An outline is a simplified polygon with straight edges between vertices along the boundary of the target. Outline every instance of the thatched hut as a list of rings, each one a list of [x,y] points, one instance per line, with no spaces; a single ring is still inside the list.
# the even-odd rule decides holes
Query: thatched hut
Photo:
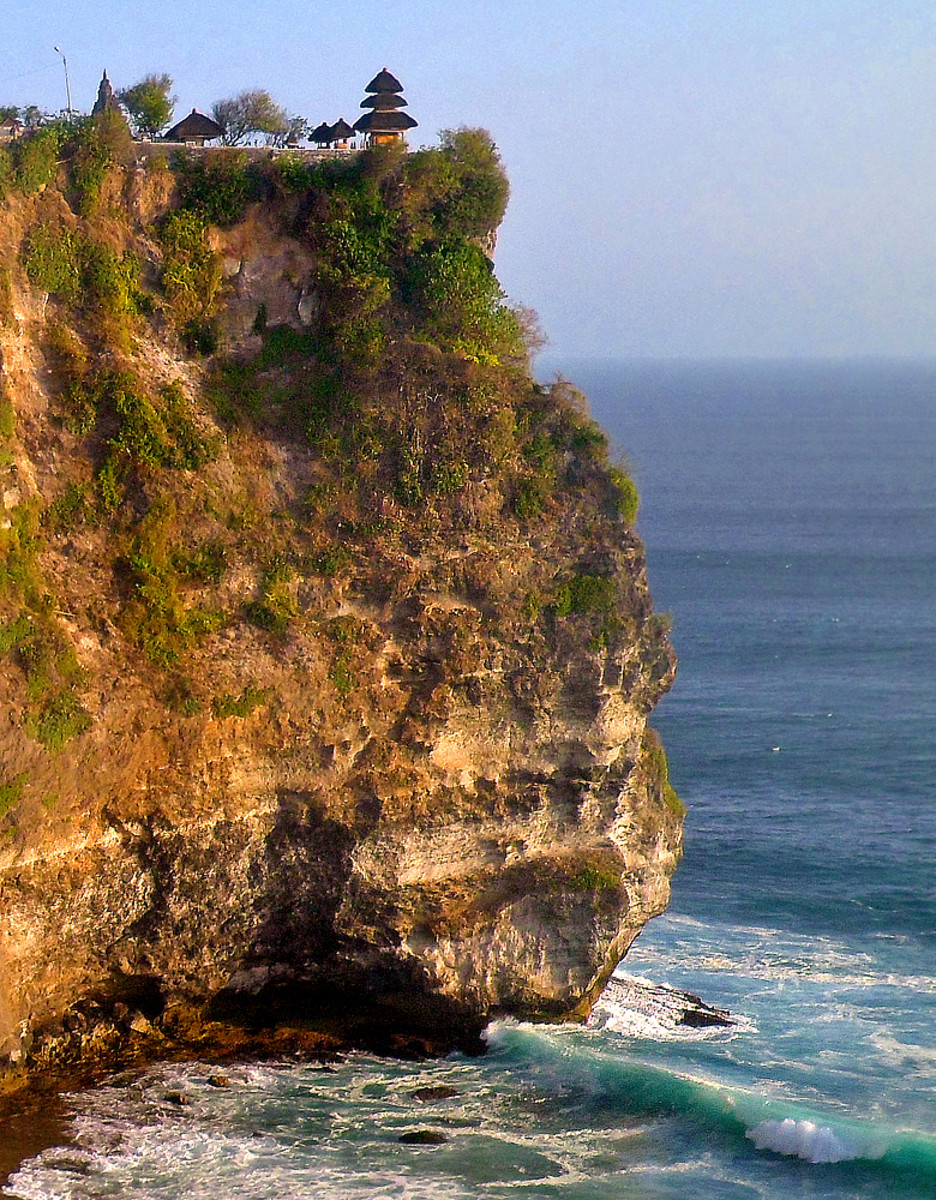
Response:
[[[313,130],[309,136],[310,140],[321,146],[327,146],[341,150],[347,150],[351,148],[349,144],[355,133],[354,129],[343,117],[333,124],[322,123]]]
[[[332,143],[339,149],[345,150],[349,148],[349,142],[354,136],[355,130],[344,118],[340,118],[331,129],[332,139]]]
[[[329,145],[333,140],[333,126],[325,122],[323,122],[309,133],[309,140],[321,146]]]
[[[203,146],[206,140],[211,140],[222,137],[224,132],[223,127],[211,118],[193,108],[192,112],[166,132],[164,140],[174,142],[183,142],[188,145]]]

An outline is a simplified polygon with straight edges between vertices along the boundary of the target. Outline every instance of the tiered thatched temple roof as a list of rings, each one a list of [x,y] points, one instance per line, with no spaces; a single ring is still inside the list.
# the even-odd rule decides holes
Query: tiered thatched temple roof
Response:
[[[372,143],[378,144],[392,141],[402,138],[406,130],[416,127],[418,123],[407,113],[399,111],[408,105],[402,95],[402,84],[384,67],[365,88],[366,96],[359,107],[372,109],[360,117],[353,127],[356,131],[366,134]]]

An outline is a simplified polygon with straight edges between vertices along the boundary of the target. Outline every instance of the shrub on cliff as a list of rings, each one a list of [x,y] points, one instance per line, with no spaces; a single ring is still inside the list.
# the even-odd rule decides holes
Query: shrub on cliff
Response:
[[[123,592],[123,603],[118,619],[123,632],[151,663],[163,669],[170,667],[223,623],[223,611],[195,601],[193,596],[207,580],[217,580],[223,568],[223,548],[216,543],[203,544],[191,550],[185,550],[177,503],[169,494],[158,496],[124,541],[125,551],[116,564]]]
[[[124,350],[128,349],[132,320],[146,304],[141,288],[141,262],[130,250],[120,251],[112,242],[89,234],[83,228],[69,229],[56,222],[35,225],[29,232],[23,246],[23,263],[30,282],[82,313],[91,321],[106,345]]]
[[[6,195],[12,185],[14,174],[14,168],[12,159],[9,150],[5,147],[0,147],[0,200]]]
[[[399,214],[390,203],[385,187],[390,161],[387,155],[366,153],[347,163],[322,163],[312,170],[305,202],[304,237],[316,255],[315,283],[323,301],[320,311],[321,332],[325,343],[330,345],[338,361],[347,368],[373,369],[386,343],[392,280],[392,260],[397,244]]]
[[[400,203],[407,216],[413,249],[423,240],[453,237],[481,240],[498,227],[504,215],[509,197],[509,183],[491,136],[483,129],[461,127],[455,130],[442,130],[439,148],[422,150],[408,156],[402,166],[402,193]]]
[[[18,190],[27,195],[33,194],[53,181],[58,171],[60,149],[69,131],[69,124],[63,121],[56,121],[39,128],[29,135],[18,140],[9,148],[13,167],[13,181]]]
[[[612,466],[607,469],[608,478],[612,491],[614,505],[625,524],[633,525],[636,519],[639,506],[639,495],[635,482],[623,471],[619,467]]]
[[[306,182],[303,231],[317,258],[316,284],[322,295],[323,332],[345,364],[375,365],[381,350],[401,322],[423,338],[482,364],[523,356],[523,334],[477,242],[491,233],[502,217],[510,189],[491,138],[483,130],[461,129],[443,133],[441,147],[403,156],[398,147],[378,147],[349,160],[318,163],[304,174],[293,168],[271,172],[276,187],[292,189]]]
[[[197,209],[182,209],[168,214],[158,226],[158,236],[163,248],[162,285],[169,303],[169,310],[176,327],[183,335],[190,350],[201,353],[214,351],[215,344],[210,322],[215,310],[222,279],[220,259],[209,245],[206,218]]]
[[[81,268],[82,240],[76,232],[49,224],[38,224],[29,232],[24,249],[24,264],[28,278],[36,287],[53,294],[68,302],[76,302],[80,294],[82,275]]]
[[[67,166],[74,192],[75,208],[84,216],[89,216],[94,210],[107,170],[112,164],[127,162],[132,149],[132,142],[126,121],[118,111],[108,110],[94,116],[53,121],[33,129],[7,147],[0,148],[0,198],[14,189],[27,196],[37,193],[55,180],[63,163]]]
[[[451,233],[470,238],[480,238],[489,234],[499,226],[504,216],[509,198],[509,183],[495,145],[487,132],[476,128],[460,127],[454,130],[443,130],[441,134],[441,153],[453,164],[455,185],[451,192],[435,204],[435,217],[438,230],[441,234]]]
[[[490,262],[479,248],[459,237],[439,244],[427,244],[411,257],[401,281],[402,295],[415,317],[420,332],[444,347],[480,362],[496,363],[505,357],[515,356],[523,351],[520,329],[495,276]]]
[[[113,165],[126,163],[132,155],[132,140],[127,123],[120,112],[113,109],[106,109],[80,123],[67,150],[71,165],[71,176],[78,195],[78,210],[84,216],[91,216],[96,209],[109,168]]]
[[[243,151],[231,150],[217,150],[197,157],[182,153],[173,158],[173,170],[178,184],[181,206],[186,211],[197,214],[204,224],[213,224],[223,228],[229,228],[242,218],[248,205],[261,197],[263,188],[261,173],[249,163]]]
[[[558,588],[552,609],[559,618],[572,614],[607,613],[612,612],[617,599],[614,581],[609,577],[592,574],[575,574]]]

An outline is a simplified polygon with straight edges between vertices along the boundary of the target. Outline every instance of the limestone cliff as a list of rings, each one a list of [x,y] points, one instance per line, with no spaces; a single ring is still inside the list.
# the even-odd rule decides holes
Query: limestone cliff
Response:
[[[642,925],[665,906],[680,843],[680,811],[647,715],[675,672],[664,622],[652,615],[630,481],[606,462],[605,443],[566,384],[539,388],[526,374],[520,329],[475,246],[485,218],[466,201],[483,172],[465,170],[452,143],[427,157],[364,156],[340,165],[245,167],[231,156],[138,170],[108,147],[92,183],[80,173],[93,128],[37,186],[13,174],[1,210],[2,489],[0,590],[0,1051],[11,1064],[54,1062],[89,1044],[89,1023],[107,1040],[183,1038],[193,1019],[267,1020],[370,1008],[395,1027],[466,1040],[494,1013],[555,1017],[583,1015]]]

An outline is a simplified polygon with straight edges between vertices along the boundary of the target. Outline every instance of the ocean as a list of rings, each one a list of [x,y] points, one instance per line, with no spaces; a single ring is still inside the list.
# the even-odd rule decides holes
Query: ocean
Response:
[[[287,1061],[226,1067],[230,1087],[211,1087],[207,1064],[165,1065],[68,1098],[73,1143],[45,1150],[21,1166],[2,1194],[24,1200],[203,1200],[339,1200],[770,1200],[934,1197],[936,1193],[936,739],[936,362],[573,362],[558,364],[589,396],[593,414],[626,453],[644,499],[639,520],[657,610],[671,612],[680,676],[652,719],[668,751],[671,778],[689,808],[685,847],[669,911],[645,928],[584,1029],[498,1023],[487,1030],[487,1055],[413,1065],[357,1053],[331,1068]],[[679,1024],[675,988],[691,992],[735,1016],[731,1026],[695,1029]],[[399,1142],[405,1134],[434,1135],[437,1144]]]

